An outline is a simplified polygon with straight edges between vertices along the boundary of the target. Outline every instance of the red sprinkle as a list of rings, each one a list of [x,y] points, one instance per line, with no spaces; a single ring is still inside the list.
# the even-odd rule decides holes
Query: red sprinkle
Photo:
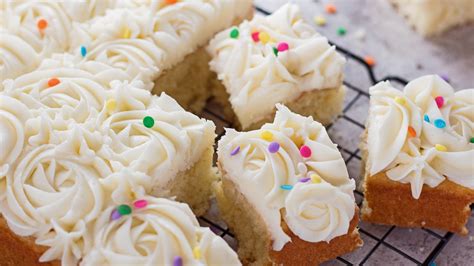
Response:
[[[279,52],[287,51],[289,48],[289,47],[288,43],[284,42],[282,42],[278,44],[277,48]]]
[[[416,133],[415,129],[413,128],[414,127],[408,126],[408,132],[411,137],[416,137],[417,134]]]
[[[259,33],[257,30],[255,33],[254,31],[251,35],[252,38],[254,42],[259,42],[260,38],[259,40]]]
[[[44,30],[48,25],[48,23],[45,19],[41,19],[37,22],[37,26],[40,31]]]
[[[60,82],[60,80],[56,78],[51,78],[50,80],[49,78],[47,85],[48,83],[48,87],[52,87],[58,85]]]
[[[133,204],[135,208],[145,208],[148,204],[147,200],[138,200],[133,203]]]
[[[436,98],[435,96],[436,105],[437,103],[438,108],[442,108],[442,107],[444,104],[444,98],[441,96],[437,96]]]
[[[304,145],[300,148],[300,153],[303,158],[307,158],[311,157],[312,152],[311,150],[308,146]]]

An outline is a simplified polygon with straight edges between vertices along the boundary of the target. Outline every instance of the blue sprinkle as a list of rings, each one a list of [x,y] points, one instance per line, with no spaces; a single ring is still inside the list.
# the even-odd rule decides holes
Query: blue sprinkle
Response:
[[[434,124],[436,127],[442,129],[440,128],[445,128],[446,126],[446,122],[442,119],[436,119],[434,122]]]
[[[81,54],[84,58],[86,56],[87,52],[87,50],[85,46],[81,46],[80,49]]]
[[[284,184],[286,185],[281,185],[280,188],[284,190],[290,190],[294,187],[292,185]]]
[[[428,115],[426,113],[424,116],[424,121],[426,121],[426,122],[430,123],[430,120]]]

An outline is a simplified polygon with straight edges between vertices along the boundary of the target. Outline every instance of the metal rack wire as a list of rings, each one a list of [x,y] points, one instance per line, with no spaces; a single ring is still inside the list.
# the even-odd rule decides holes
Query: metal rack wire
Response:
[[[351,265],[357,264],[362,265],[366,264],[373,254],[383,247],[387,248],[398,254],[415,265],[435,265],[435,260],[454,235],[451,233],[440,232],[427,229],[421,229],[424,233],[437,240],[435,247],[421,259],[413,256],[402,250],[395,245],[386,240],[396,229],[395,225],[384,229],[387,230],[381,234],[376,234],[369,229],[359,228],[359,231],[363,237],[370,240],[373,244],[369,251],[360,259],[355,262],[349,257],[345,256],[337,258],[336,264]],[[365,125],[350,116],[357,101],[364,100],[368,102],[369,96],[368,91],[360,88],[352,84],[348,81],[343,82],[351,93],[356,95],[350,101],[346,103],[342,113],[333,124],[326,127],[331,136],[331,128],[340,121],[347,123],[363,131]],[[396,76],[387,76],[381,79],[377,79],[371,66],[366,63],[363,58],[344,48],[336,46],[338,51],[345,56],[348,61],[354,62],[365,69],[371,84],[375,84],[380,81],[385,80],[404,85],[408,82],[404,79]],[[222,221],[221,222],[217,216],[212,215],[199,218],[202,224],[209,227],[216,233],[228,241],[231,245],[235,244],[234,236]],[[224,133],[223,127],[231,127],[231,122],[227,121],[219,112],[208,107],[205,110],[205,116],[215,121],[217,126],[218,140]],[[360,152],[358,147],[352,148],[346,146],[336,141],[345,158],[346,166],[355,161],[360,164],[361,159]],[[356,198],[360,207],[364,195],[362,190],[355,190]],[[259,7],[255,7],[258,12],[268,15],[269,12]],[[387,260],[386,263],[391,263]],[[355,176],[350,177],[355,178]]]

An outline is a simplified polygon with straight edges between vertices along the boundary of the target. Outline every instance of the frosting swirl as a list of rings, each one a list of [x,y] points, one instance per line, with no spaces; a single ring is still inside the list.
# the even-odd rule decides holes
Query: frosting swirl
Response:
[[[302,239],[322,239],[329,241],[343,231],[348,232],[344,225],[343,217],[348,217],[350,222],[354,214],[354,200],[352,192],[355,188],[355,182],[349,178],[343,159],[336,146],[329,138],[323,126],[309,117],[304,117],[293,113],[282,105],[277,105],[277,112],[273,123],[264,125],[260,130],[239,133],[234,130],[228,129],[226,134],[219,142],[218,149],[219,165],[227,175],[238,187],[250,203],[254,205],[268,226],[273,240],[273,250],[281,250],[290,239],[281,227],[281,217],[280,210],[285,209],[289,215],[290,229]],[[302,227],[303,223],[299,225],[297,214],[300,210],[299,201],[304,199],[294,196],[289,200],[289,196],[300,181],[305,186],[311,183],[310,178],[316,182],[321,182],[347,196],[351,202],[352,210],[340,215],[341,219],[339,224],[335,221],[324,230],[316,226],[311,228]],[[346,211],[345,207],[336,206],[335,208]],[[319,204],[326,204],[322,200]]]
[[[390,179],[404,183],[411,183],[412,197],[419,199],[424,183],[433,188],[443,182],[446,178],[453,182],[474,190],[474,180],[472,176],[474,169],[471,159],[474,155],[474,145],[472,141],[474,113],[474,89],[463,90],[455,93],[452,87],[440,77],[432,75],[421,77],[408,83],[403,92],[391,87],[390,83],[386,82],[379,83],[370,89],[371,101],[368,130],[369,171],[372,175],[384,170]]]
[[[38,238],[37,243],[52,247],[41,257],[40,261],[46,261],[60,259],[66,264],[76,263],[91,245],[91,240],[86,231],[86,226],[98,216],[102,208],[103,202],[103,192],[99,182],[100,177],[109,175],[111,171],[108,167],[106,162],[95,155],[95,150],[99,149],[102,141],[100,136],[77,126],[60,145],[46,144],[32,149],[19,158],[15,168],[6,177],[6,197],[1,203],[1,211],[9,226],[17,235],[28,236],[32,235]]]
[[[338,88],[342,85],[343,69],[346,60],[335,51],[335,47],[329,45],[327,39],[314,31],[311,26],[303,21],[299,8],[295,5],[286,4],[271,15],[266,17],[257,16],[250,22],[246,21],[237,27],[226,30],[218,34],[210,43],[207,49],[212,58],[210,65],[211,69],[216,72],[230,95],[230,101],[244,129],[257,120],[262,119],[273,112],[275,103],[283,103],[292,101],[300,96],[304,92],[316,89]],[[235,31],[239,34],[234,38],[229,37],[231,31]],[[280,45],[287,46],[278,50]]]
[[[95,244],[93,251],[84,258],[82,265],[112,265],[121,264],[164,265],[171,264],[178,256],[184,265],[194,265],[198,264],[213,265],[240,265],[237,256],[223,239],[219,238],[207,228],[200,228],[197,220],[187,205],[166,199],[146,196],[147,206],[139,209],[134,209],[130,215],[123,216],[116,221],[109,221],[113,207],[108,208],[97,221],[94,228]]]
[[[40,59],[40,55],[26,42],[22,39],[15,35],[0,31],[0,78],[5,79],[14,78],[24,73],[32,70],[39,65]],[[2,85],[0,83],[0,90]]]
[[[295,185],[288,195],[285,201],[285,212],[286,210],[285,220],[292,232],[303,240],[312,242],[329,241],[334,238],[348,233],[350,222],[355,213],[354,203],[354,199],[346,193],[328,183],[309,184],[299,183]]]
[[[179,172],[184,170],[198,160],[198,156],[213,142],[215,126],[212,121],[207,121],[187,112],[179,106],[175,100],[165,94],[157,98],[151,96],[149,92],[136,88],[132,84],[113,82],[111,86],[115,89],[109,96],[109,101],[115,102],[115,109],[106,110],[102,113],[104,121],[101,125],[102,131],[110,137],[103,156],[112,162],[134,170],[145,173],[154,178],[154,184],[164,186]],[[145,117],[153,120],[153,126],[147,127],[143,121]]]

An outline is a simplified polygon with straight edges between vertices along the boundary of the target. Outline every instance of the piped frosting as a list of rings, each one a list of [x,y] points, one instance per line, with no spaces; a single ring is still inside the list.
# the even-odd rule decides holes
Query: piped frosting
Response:
[[[421,77],[412,81],[401,91],[392,87],[389,82],[382,82],[370,88],[371,102],[368,129],[368,170],[371,175],[384,171],[390,179],[404,183],[410,183],[413,198],[419,199],[424,184],[434,188],[446,179],[465,187],[474,189],[474,164],[472,160],[474,156],[474,146],[472,142],[474,123],[474,89],[468,89],[455,92],[451,86],[440,77],[433,75]]]

